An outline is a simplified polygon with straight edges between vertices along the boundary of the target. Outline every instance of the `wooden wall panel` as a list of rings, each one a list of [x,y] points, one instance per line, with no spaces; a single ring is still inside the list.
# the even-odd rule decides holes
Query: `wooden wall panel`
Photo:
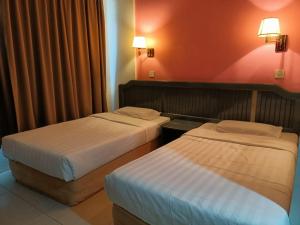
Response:
[[[250,116],[251,98],[251,91],[237,91],[233,90],[211,89],[187,88],[175,88],[172,87],[164,89],[163,112],[184,115],[212,118],[223,120],[224,119],[249,120]]]
[[[120,89],[120,106],[133,106],[140,107],[149,108],[157,110],[161,112],[163,111],[162,102],[162,89],[159,87],[153,87],[149,86],[145,87],[141,86],[132,86],[132,87],[124,89]]]
[[[293,123],[295,116],[296,99],[290,99],[268,91],[262,91],[258,93],[257,105],[256,116],[256,121],[259,122],[267,123],[285,127],[293,127]]]
[[[296,131],[300,131],[300,93],[292,93],[273,85],[251,84],[206,83],[176,82],[152,81],[131,81],[124,85],[120,85],[120,107],[129,106],[152,108],[174,117],[178,116],[211,121],[217,121],[226,119],[248,121],[252,120],[258,122],[282,126],[287,130]]]

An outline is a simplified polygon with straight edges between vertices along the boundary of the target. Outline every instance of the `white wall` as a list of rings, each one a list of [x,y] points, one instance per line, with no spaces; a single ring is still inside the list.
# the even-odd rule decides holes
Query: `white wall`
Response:
[[[109,111],[113,110],[118,108],[118,85],[124,83],[128,82],[130,80],[135,79],[135,50],[131,47],[134,34],[134,20],[134,0],[104,0],[104,4],[106,23],[107,68],[107,93],[108,107]]]

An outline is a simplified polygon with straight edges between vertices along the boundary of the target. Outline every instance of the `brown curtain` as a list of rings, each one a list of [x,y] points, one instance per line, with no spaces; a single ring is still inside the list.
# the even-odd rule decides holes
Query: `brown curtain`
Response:
[[[0,90],[1,118],[2,134],[7,134],[16,131],[21,131],[59,122],[82,117],[95,113],[106,111],[105,68],[105,37],[103,4],[101,0],[0,0],[0,16],[1,26],[0,34],[1,48],[0,71]]]

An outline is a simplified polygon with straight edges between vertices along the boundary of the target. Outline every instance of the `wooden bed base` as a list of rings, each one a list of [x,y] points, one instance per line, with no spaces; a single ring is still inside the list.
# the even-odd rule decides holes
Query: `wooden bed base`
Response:
[[[74,181],[66,182],[60,179],[50,176],[38,171],[18,162],[10,160],[9,164],[13,175],[17,181],[35,190],[45,194],[64,204],[71,206],[75,205],[83,201],[93,195],[104,187],[104,180],[105,176],[117,168],[148,153],[152,151],[160,146],[160,139],[158,138],[154,140],[136,148],[126,153],[112,161],[104,165],[82,177]]]
[[[115,204],[113,204],[112,215],[113,213],[113,219],[114,225],[149,225],[137,217],[130,213],[126,210],[119,206]]]

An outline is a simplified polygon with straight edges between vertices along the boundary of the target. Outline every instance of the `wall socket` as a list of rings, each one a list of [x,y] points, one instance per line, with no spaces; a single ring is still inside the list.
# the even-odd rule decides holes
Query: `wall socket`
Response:
[[[274,74],[274,78],[277,79],[284,79],[285,75],[285,71],[282,69],[278,69],[276,70],[275,70]]]
[[[156,74],[156,72],[152,70],[148,72],[148,77],[151,78],[155,78]]]

